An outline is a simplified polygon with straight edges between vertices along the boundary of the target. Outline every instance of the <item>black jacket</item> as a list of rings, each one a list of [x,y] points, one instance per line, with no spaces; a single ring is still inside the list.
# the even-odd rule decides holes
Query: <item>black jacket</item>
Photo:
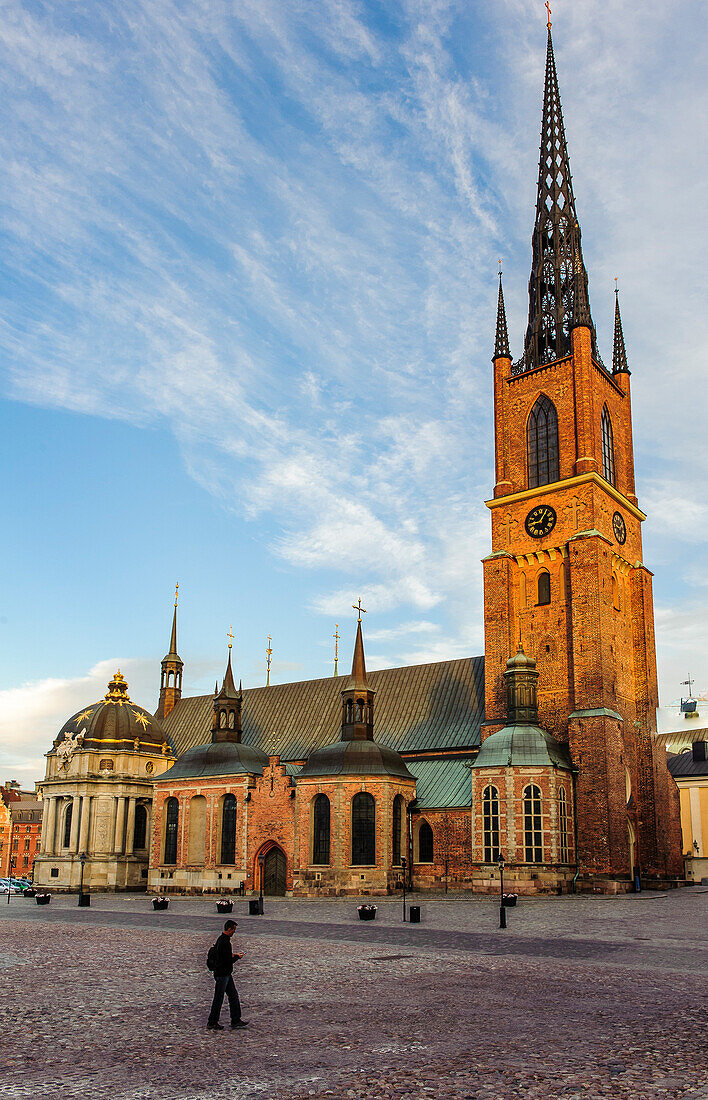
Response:
[[[215,945],[216,949],[216,964],[213,972],[215,977],[220,977],[231,975],[233,971],[233,954],[231,942],[231,937],[222,933],[217,940]]]

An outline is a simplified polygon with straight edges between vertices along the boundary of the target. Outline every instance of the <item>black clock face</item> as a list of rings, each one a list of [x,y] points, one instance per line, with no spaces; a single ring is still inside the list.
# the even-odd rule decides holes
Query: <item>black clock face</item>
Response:
[[[620,544],[624,544],[626,540],[626,527],[625,522],[621,514],[615,511],[613,518],[613,530],[618,543]]]
[[[544,537],[550,533],[555,525],[556,521],[556,511],[549,505],[544,504],[535,508],[526,516],[525,527],[527,534],[533,538],[540,538]]]

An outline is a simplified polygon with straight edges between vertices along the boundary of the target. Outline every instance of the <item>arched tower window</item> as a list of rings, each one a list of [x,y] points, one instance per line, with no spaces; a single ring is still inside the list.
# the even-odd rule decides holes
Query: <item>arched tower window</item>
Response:
[[[352,800],[352,865],[373,865],[375,861],[375,802],[373,796],[366,792],[358,792]]]
[[[560,787],[558,794],[559,826],[559,853],[561,862],[567,863],[569,858],[568,843],[568,826],[567,799],[566,792],[564,787]]]
[[[526,863],[539,863],[543,862],[541,791],[537,785],[531,784],[524,789],[523,799],[525,859]]]
[[[401,865],[402,818],[403,804],[403,796],[397,795],[394,800],[393,804],[392,827],[392,843],[393,865]]]
[[[527,425],[528,486],[531,488],[557,481],[559,477],[559,455],[557,414],[555,406],[546,395],[541,395],[532,408]]]
[[[320,793],[315,797],[313,805],[313,864],[320,865],[329,865],[330,861],[330,800],[325,794]]]
[[[234,794],[226,794],[223,800],[222,814],[221,849],[220,864],[235,864],[236,829],[237,803]]]
[[[490,785],[484,789],[482,798],[483,816],[483,829],[484,863],[496,862],[499,856],[500,818],[499,813],[499,797],[497,787]]]
[[[178,799],[174,797],[170,797],[166,803],[166,818],[165,841],[164,864],[176,864],[177,858],[179,811],[179,804]]]
[[[548,571],[544,570],[539,574],[538,581],[538,597],[537,601],[538,605],[543,605],[550,604],[551,600],[551,592],[550,575]]]
[[[235,729],[235,711],[229,711],[228,725],[229,729]]]
[[[610,417],[606,404],[603,408],[601,421],[602,443],[602,454],[603,476],[611,485],[615,485],[615,471],[613,437],[613,431]]]
[[[621,607],[620,600],[619,583],[616,574],[613,573],[612,578],[612,596],[613,608],[619,611]]]
[[[227,713],[225,710],[221,710],[219,716],[219,727],[225,730],[227,723]]]
[[[431,827],[428,822],[424,821],[420,827],[418,835],[418,861],[421,863],[432,863],[434,860],[434,849],[433,832]]]
[[[133,845],[134,850],[144,850],[146,847],[147,823],[147,808],[139,802],[136,806]]]
[[[69,801],[65,814],[64,820],[63,847],[66,848],[70,848],[72,815],[73,811],[73,801]]]

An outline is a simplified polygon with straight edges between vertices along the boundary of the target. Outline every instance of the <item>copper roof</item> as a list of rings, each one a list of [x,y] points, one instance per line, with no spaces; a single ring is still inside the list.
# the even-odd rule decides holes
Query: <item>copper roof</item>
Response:
[[[369,687],[376,692],[374,739],[398,752],[435,752],[447,749],[474,748],[480,744],[480,726],[484,718],[484,657],[470,657],[461,659],[368,672]],[[350,677],[329,678],[247,689],[243,693],[243,742],[280,756],[283,761],[302,761],[316,748],[338,741],[341,725],[341,692],[350,686]],[[161,724],[179,754],[207,741],[211,726],[213,698],[212,694],[181,699]]]

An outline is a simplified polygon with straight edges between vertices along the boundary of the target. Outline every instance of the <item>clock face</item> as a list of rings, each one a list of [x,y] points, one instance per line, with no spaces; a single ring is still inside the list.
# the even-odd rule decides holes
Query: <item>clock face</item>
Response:
[[[624,544],[626,540],[626,527],[625,522],[622,516],[619,512],[615,512],[613,518],[613,530],[618,543],[620,544]]]
[[[535,508],[526,516],[525,527],[527,534],[533,538],[540,538],[544,537],[550,533],[555,525],[556,521],[556,511],[549,505],[544,504]]]

